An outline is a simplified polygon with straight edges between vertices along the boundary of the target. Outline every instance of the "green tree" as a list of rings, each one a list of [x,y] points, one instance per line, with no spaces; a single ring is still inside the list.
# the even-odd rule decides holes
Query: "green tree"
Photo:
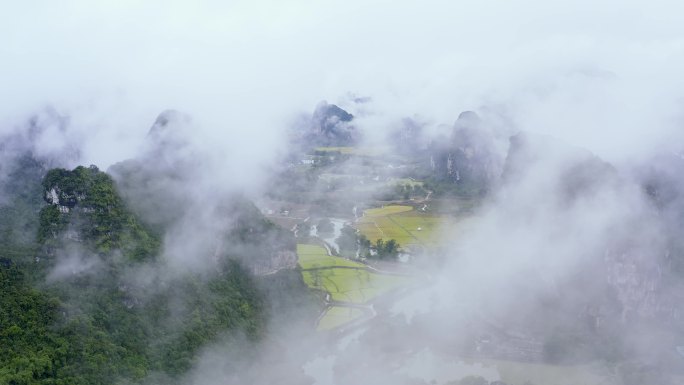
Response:
[[[393,239],[391,239],[386,242],[382,239],[377,239],[374,247],[376,254],[375,252],[375,257],[382,260],[387,259],[395,259],[398,257],[400,245]]]

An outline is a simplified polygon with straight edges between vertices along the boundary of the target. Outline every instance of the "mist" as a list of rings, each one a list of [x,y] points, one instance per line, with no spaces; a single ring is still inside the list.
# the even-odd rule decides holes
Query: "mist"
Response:
[[[69,116],[75,129],[90,138],[83,159],[104,168],[131,153],[131,146],[139,143],[151,121],[162,111],[171,108],[184,111],[237,155],[245,147],[266,156],[278,143],[278,133],[290,115],[311,110],[320,99],[338,103],[349,93],[373,97],[372,115],[394,118],[421,113],[439,122],[452,122],[460,111],[482,107],[500,109],[516,124],[532,131],[552,132],[568,140],[616,157],[643,147],[641,134],[647,125],[663,133],[675,133],[679,83],[677,71],[681,63],[681,36],[675,15],[678,4],[659,0],[645,9],[637,2],[575,2],[552,6],[529,0],[515,5],[495,1],[454,4],[439,1],[410,4],[339,2],[234,2],[222,5],[216,3],[150,2],[144,6],[113,1],[89,6],[75,0],[60,4],[12,5],[3,12],[3,68],[2,121],[11,122],[47,104]],[[608,137],[620,138],[617,146],[607,142]],[[368,131],[378,131],[375,123]]]
[[[334,167],[338,175],[368,174],[363,191],[351,193],[323,178],[310,183],[297,202],[283,202],[281,193],[296,184],[287,172],[303,160],[298,151],[302,135],[314,126],[321,100],[353,114],[354,147],[380,149],[385,163],[412,151],[426,159],[453,138],[455,128],[475,126],[487,141],[472,146],[486,149],[490,187],[473,209],[457,199],[453,204],[416,193],[410,199],[426,203],[422,210],[467,211],[468,215],[438,229],[440,246],[415,259],[420,283],[395,297],[373,303],[374,320],[339,333],[316,334],[306,317],[296,315],[301,298],[263,300],[270,309],[266,337],[256,342],[241,333],[220,335],[201,349],[182,382],[195,385],[266,383],[301,384],[446,384],[474,374],[493,383],[503,379],[487,360],[502,359],[530,363],[553,360],[558,365],[591,366],[615,384],[628,384],[632,368],[664,372],[662,380],[676,383],[684,367],[673,351],[684,342],[681,326],[682,279],[671,273],[680,248],[677,231],[682,224],[680,190],[684,48],[683,5],[675,1],[578,1],[554,3],[538,1],[307,1],[107,1],[96,3],[74,0],[57,3],[40,1],[0,6],[0,184],[7,185],[18,154],[26,151],[45,162],[44,168],[94,165],[111,175],[127,206],[159,239],[160,259],[127,269],[117,280],[142,303],[152,303],[167,291],[181,313],[190,308],[174,279],[208,281],[236,271],[218,260],[225,254],[239,259],[257,243],[271,259],[248,267],[259,287],[270,274],[297,269],[296,246],[279,232],[324,218],[343,217],[349,223],[372,201],[383,202],[400,173],[352,156]],[[60,248],[46,283],[105,274],[104,262],[80,249]],[[252,213],[270,211],[281,231],[250,220]],[[403,149],[393,146],[398,135],[414,130],[422,135]],[[243,223],[264,233],[262,238],[243,240]],[[146,377],[146,383],[166,383],[161,370]],[[579,341],[576,349],[549,350],[569,344],[560,335]],[[460,120],[464,110],[478,115],[477,124]],[[338,197],[334,208],[321,204],[333,191]],[[0,205],[9,195],[0,187]],[[312,305],[301,313],[320,311]]]

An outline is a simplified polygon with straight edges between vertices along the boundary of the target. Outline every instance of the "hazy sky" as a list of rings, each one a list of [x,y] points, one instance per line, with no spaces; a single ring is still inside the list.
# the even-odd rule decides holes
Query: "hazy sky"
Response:
[[[382,122],[419,113],[438,123],[452,123],[463,109],[494,108],[520,128],[551,133],[618,160],[632,156],[634,151],[661,141],[677,127],[680,117],[684,62],[683,5],[680,1],[492,1],[279,1],[34,1],[8,2],[0,7],[0,121],[4,131],[28,114],[48,104],[71,117],[72,129],[89,134],[83,162],[106,166],[130,155],[160,111],[172,107],[189,113],[205,131],[236,156],[266,155],[279,145],[278,135],[296,113],[312,111],[317,101],[342,102],[349,93],[374,98],[366,130],[382,129]],[[653,126],[646,136],[643,128]]]

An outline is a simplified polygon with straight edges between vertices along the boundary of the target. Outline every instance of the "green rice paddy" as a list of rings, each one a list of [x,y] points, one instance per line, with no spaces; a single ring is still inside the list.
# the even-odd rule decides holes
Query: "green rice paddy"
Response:
[[[396,288],[409,284],[412,280],[408,277],[395,275],[388,275],[373,273],[364,269],[348,268],[341,268],[331,268],[307,270],[302,271],[304,282],[310,287],[328,292],[334,301],[347,302],[358,304],[362,304],[371,300]]]
[[[330,300],[342,303],[364,304],[380,296],[398,288],[412,284],[413,278],[409,276],[377,273],[372,271],[364,264],[346,259],[327,255],[326,249],[322,246],[311,244],[298,244],[297,249],[302,276],[304,281],[310,288],[326,292],[330,295]],[[319,330],[326,330],[340,326],[361,316],[362,310],[340,306],[332,306],[321,319],[319,325]]]

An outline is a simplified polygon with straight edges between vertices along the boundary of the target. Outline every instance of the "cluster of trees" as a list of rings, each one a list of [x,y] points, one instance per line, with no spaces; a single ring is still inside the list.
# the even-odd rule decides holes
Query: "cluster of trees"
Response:
[[[336,240],[339,247],[340,254],[347,257],[354,257],[358,255],[366,258],[384,260],[394,260],[399,256],[400,244],[393,239],[386,241],[379,239],[373,244],[365,235],[361,234],[355,229],[349,225],[345,225],[341,230],[341,234]]]
[[[50,383],[42,380],[56,377],[59,371],[68,368],[71,349],[64,337],[51,329],[58,315],[59,301],[32,288],[26,282],[16,265],[6,258],[0,266],[0,332],[0,384],[19,384]]]
[[[375,244],[373,248],[375,251],[375,255],[371,254],[371,258],[376,258],[382,260],[395,259],[398,257],[400,245],[393,238],[385,242],[383,239],[378,239]]]

